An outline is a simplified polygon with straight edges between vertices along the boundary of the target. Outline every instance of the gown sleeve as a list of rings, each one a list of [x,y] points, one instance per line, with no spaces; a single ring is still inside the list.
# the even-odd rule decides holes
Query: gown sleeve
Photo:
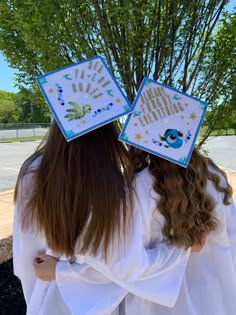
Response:
[[[214,196],[216,200],[218,200],[219,207],[224,210],[224,214],[226,217],[226,230],[230,246],[235,272],[236,272],[236,206],[233,197],[231,197],[229,201],[229,205],[225,205],[223,201],[224,196],[222,193],[218,193],[215,189],[215,188],[211,183],[211,190],[210,188],[211,193],[214,192],[215,196]],[[212,168],[210,168],[211,173],[216,173],[220,178],[220,184],[221,186],[226,188],[227,187],[227,183],[225,178],[224,177],[221,173],[217,172]]]
[[[142,274],[138,272],[134,272],[132,268],[123,273],[126,266],[126,262],[131,256],[123,257],[112,270],[114,265],[108,263],[96,261],[82,264],[76,263],[71,264],[66,261],[61,261],[57,263],[56,272],[56,282],[64,301],[69,308],[72,314],[81,315],[108,315],[117,307],[129,291],[130,292],[147,300],[169,307],[173,307],[178,297],[185,269],[188,259],[190,250],[184,251],[171,250],[166,244],[161,244],[158,247],[151,250],[144,250],[143,255],[147,257],[139,267],[143,270]],[[136,261],[135,256],[132,257],[134,266]],[[119,265],[121,272],[119,274]]]
[[[112,281],[128,291],[138,296],[153,302],[170,307],[174,305],[177,299],[182,282],[183,277],[190,253],[190,249],[187,250],[182,248],[171,247],[165,242],[157,243],[152,249],[146,249],[143,243],[142,234],[142,224],[141,211],[136,207],[134,215],[133,229],[126,240],[124,246],[120,243],[120,247],[115,247],[109,260],[105,261],[101,252],[95,257],[85,256],[77,261],[87,264],[104,275]]]
[[[227,222],[226,225],[227,232],[230,244],[233,261],[235,270],[236,272],[236,207],[233,198],[230,199],[230,204],[226,206],[225,206]]]
[[[36,280],[32,264],[36,250],[45,252],[46,246],[44,239],[32,231],[28,230],[22,230],[20,222],[20,214],[25,206],[28,200],[30,193],[31,175],[25,175],[22,180],[19,186],[17,199],[14,211],[13,224],[13,265],[14,273],[21,281],[23,291],[27,306],[28,305],[31,297]]]
[[[67,262],[58,262],[56,269],[56,279],[60,292],[73,314],[89,314],[89,309],[93,309],[94,313],[91,314],[110,314],[108,313],[96,312],[100,305],[118,305],[125,295],[129,292],[147,300],[169,307],[174,306],[178,297],[183,278],[190,253],[190,249],[171,247],[165,242],[158,242],[153,248],[147,249],[143,243],[143,214],[139,200],[135,198],[132,226],[132,230],[126,237],[125,241],[115,242],[111,246],[111,254],[106,262],[101,251],[95,256],[77,256],[76,263],[70,264]],[[75,295],[77,291],[82,292],[83,297],[81,301],[86,301],[87,309],[80,313],[73,312],[78,305],[81,297],[77,293],[77,301]],[[87,265],[87,269],[81,269],[83,265]]]
[[[27,315],[43,314],[58,315],[67,315],[71,314],[69,310],[61,296],[55,281],[49,282],[42,281],[36,277],[34,271],[32,263],[36,252],[45,252],[49,254],[52,254],[48,248],[47,249],[45,238],[40,234],[35,232],[33,228],[27,229],[22,229],[21,224],[20,215],[24,208],[29,198],[31,191],[32,179],[32,175],[30,174],[24,176],[21,183],[20,183],[14,212],[13,225],[13,263],[14,273],[21,281],[23,292],[27,307]]]

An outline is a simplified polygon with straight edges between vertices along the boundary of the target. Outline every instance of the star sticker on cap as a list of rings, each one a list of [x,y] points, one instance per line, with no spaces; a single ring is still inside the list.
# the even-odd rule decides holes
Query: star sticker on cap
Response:
[[[194,114],[196,113],[192,113],[191,115],[190,113],[189,119],[196,120],[194,119],[198,117]]]
[[[140,141],[142,138],[141,134],[136,134],[135,137],[136,140]]]

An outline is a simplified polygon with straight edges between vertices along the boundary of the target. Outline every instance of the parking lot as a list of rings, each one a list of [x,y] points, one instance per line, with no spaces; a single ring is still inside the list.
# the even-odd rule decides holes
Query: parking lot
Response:
[[[40,141],[30,141],[26,142],[0,143],[0,191],[2,191],[14,188],[18,173],[22,164],[27,157],[34,152],[38,145],[39,145]],[[205,148],[208,152],[209,157],[213,158],[216,163],[224,168],[227,168],[236,171],[236,136],[220,137],[211,138],[206,142]]]
[[[41,141],[29,141],[27,142],[2,143],[0,143],[0,191],[2,191],[14,188],[16,181],[18,173],[22,164],[26,158],[32,154],[37,147]]]

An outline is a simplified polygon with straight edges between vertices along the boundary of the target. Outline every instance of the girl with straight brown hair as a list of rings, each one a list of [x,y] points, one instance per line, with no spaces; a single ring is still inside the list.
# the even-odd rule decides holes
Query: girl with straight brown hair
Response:
[[[14,218],[13,248],[14,272],[21,280],[27,307],[27,315],[94,314],[118,314],[119,310],[117,306],[129,291],[141,297],[147,297],[151,291],[154,300],[168,306],[174,303],[178,295],[179,287],[191,249],[171,247],[165,242],[149,250],[145,248],[147,244],[143,240],[144,230],[143,211],[149,210],[149,204],[141,211],[139,200],[133,190],[139,182],[138,178],[133,182],[133,168],[125,145],[117,140],[119,131],[115,123],[108,124],[67,143],[56,123],[52,123],[47,139],[39,147],[33,155],[26,160],[21,169],[16,186],[15,195],[16,208]],[[58,278],[54,281],[44,282],[36,278],[33,267],[46,265],[44,259],[36,252],[42,252],[54,256],[58,262]],[[118,277],[120,286],[97,273],[88,263],[100,261],[102,265],[112,266],[112,273]],[[145,195],[149,195],[149,186],[142,188]],[[166,282],[172,290],[165,292]],[[75,266],[80,269],[75,271],[69,269]]]

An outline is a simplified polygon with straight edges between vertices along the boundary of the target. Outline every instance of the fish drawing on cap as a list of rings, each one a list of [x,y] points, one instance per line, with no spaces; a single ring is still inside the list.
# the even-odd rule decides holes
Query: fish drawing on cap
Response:
[[[177,130],[178,129],[167,129],[162,137],[161,135],[159,140],[164,141],[168,144],[166,145],[165,143],[165,147],[171,147],[177,149],[181,147],[183,143],[183,134],[182,132]]]
[[[159,146],[163,146],[164,144],[164,147],[168,148],[170,147],[176,149],[180,148],[183,144],[183,140],[186,144],[191,138],[191,133],[189,129],[184,139],[184,133],[176,129],[167,129],[162,137],[162,135],[159,135],[159,141],[155,139],[152,139],[153,143],[159,145]]]

